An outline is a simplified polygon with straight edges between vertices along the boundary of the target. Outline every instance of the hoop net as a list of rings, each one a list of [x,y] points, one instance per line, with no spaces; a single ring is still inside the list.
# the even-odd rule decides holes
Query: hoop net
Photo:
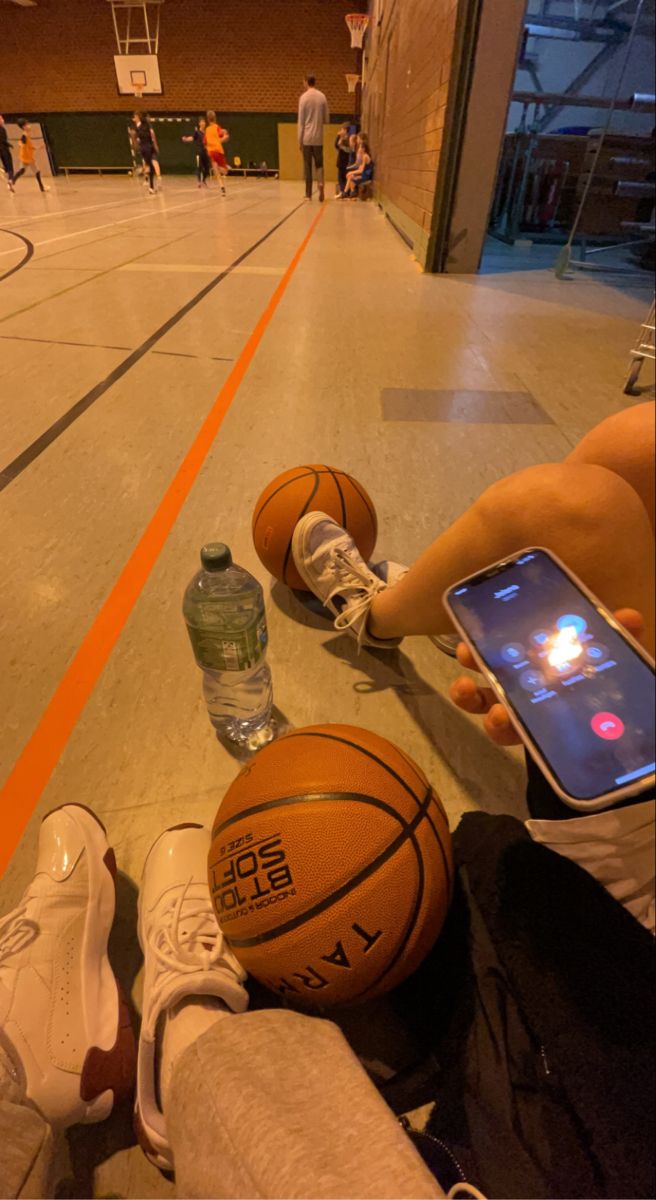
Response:
[[[347,73],[346,77],[348,92],[353,93],[355,92],[358,84],[361,80],[360,75],[356,74]]]
[[[350,31],[351,37],[351,48],[362,48],[365,33],[369,23],[369,17],[365,14],[358,13],[345,15],[345,20]]]

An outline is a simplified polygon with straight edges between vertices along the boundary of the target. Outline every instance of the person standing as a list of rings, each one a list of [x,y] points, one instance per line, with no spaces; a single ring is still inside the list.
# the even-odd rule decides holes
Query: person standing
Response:
[[[0,114],[0,164],[7,178],[7,185],[10,192],[14,193],[14,173],[12,153],[5,124],[4,117]]]
[[[205,141],[207,122],[205,117],[200,117],[192,135],[183,136],[182,141],[186,143],[194,143],[196,146],[196,160],[198,187],[206,187],[208,178],[211,171],[211,164]]]
[[[222,195],[226,195],[225,178],[228,173],[228,165],[224,150],[224,143],[229,140],[229,132],[220,125],[217,120],[216,113],[210,109],[207,113],[207,126],[205,132],[205,143],[214,175],[220,185]]]
[[[326,97],[316,86],[316,77],[308,74],[305,81],[306,89],[299,102],[298,119],[298,130],[299,146],[304,159],[305,191],[306,200],[312,197],[312,163],[316,167],[319,201],[324,202],[323,128],[329,121],[329,111]]]
[[[341,198],[346,188],[347,180],[347,169],[350,163],[350,145],[349,126],[346,122],[341,128],[335,141],[335,148],[337,152],[337,166],[338,182],[336,192],[337,198]]]
[[[148,172],[148,190],[151,195],[156,192],[155,180],[158,180],[158,188],[161,189],[161,174],[159,162],[159,149],[154,130],[151,125],[146,114],[142,113],[135,113],[136,131],[140,153],[143,161],[144,167]]]
[[[42,181],[41,174],[36,164],[34,145],[30,136],[30,122],[22,118],[18,123],[19,127],[22,131],[20,140],[19,151],[21,166],[12,179],[14,183],[24,174],[28,172],[35,176],[42,193],[50,190]]]

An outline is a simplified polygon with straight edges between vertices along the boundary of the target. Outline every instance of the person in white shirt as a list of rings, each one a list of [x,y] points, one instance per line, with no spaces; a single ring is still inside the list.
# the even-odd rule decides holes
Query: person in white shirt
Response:
[[[298,119],[298,131],[299,147],[304,159],[305,193],[306,199],[310,200],[312,196],[312,168],[314,162],[318,187],[318,198],[322,203],[325,197],[323,151],[323,126],[329,122],[329,111],[326,97],[316,86],[316,77],[308,74],[305,81],[306,89],[299,102]]]

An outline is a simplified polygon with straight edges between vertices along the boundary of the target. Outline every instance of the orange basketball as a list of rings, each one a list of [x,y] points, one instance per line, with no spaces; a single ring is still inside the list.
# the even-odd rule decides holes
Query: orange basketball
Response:
[[[292,536],[296,525],[302,516],[311,511],[323,511],[349,530],[366,562],[370,559],[377,539],[377,518],[372,502],[363,486],[345,472],[325,465],[308,465],[294,468],[280,474],[264,489],[255,506],[252,525],[255,549],[262,563],[271,574],[294,589],[306,590],[306,586],[296,570],[292,554]]]
[[[444,808],[421,770],[397,747],[372,732],[344,725],[319,725],[289,733],[265,748],[241,771],[225,795],[215,821],[208,864],[210,888],[217,917],[228,942],[245,969],[272,990],[301,1007],[321,1007],[370,999],[396,986],[418,967],[443,927],[452,889],[453,865],[449,830]]]

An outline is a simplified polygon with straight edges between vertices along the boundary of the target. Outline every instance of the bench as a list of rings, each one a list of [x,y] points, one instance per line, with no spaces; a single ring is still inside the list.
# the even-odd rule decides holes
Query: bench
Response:
[[[68,179],[70,173],[97,173],[101,176],[108,173],[117,172],[128,175],[132,174],[133,166],[94,166],[60,165],[57,170],[64,175]]]

